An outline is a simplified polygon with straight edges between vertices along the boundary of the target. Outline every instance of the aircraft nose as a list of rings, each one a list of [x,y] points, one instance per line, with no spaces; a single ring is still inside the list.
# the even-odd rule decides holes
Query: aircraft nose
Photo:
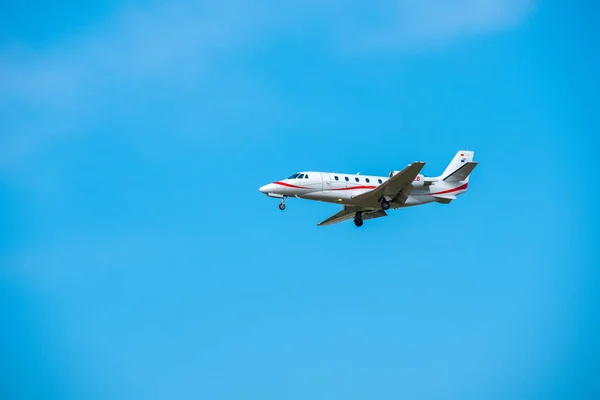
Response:
[[[259,191],[262,193],[266,194],[273,191],[273,184],[268,184],[261,187],[260,187]]]

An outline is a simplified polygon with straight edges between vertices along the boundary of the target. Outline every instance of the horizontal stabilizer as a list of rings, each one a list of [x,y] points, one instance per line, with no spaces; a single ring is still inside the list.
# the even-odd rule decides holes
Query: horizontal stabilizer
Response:
[[[474,169],[477,165],[477,162],[472,162],[472,161],[464,164],[459,168],[444,178],[443,180],[447,182],[454,182],[463,181],[467,180],[469,176]]]
[[[456,199],[456,197],[455,196],[447,195],[440,195],[438,196],[433,196],[434,200],[439,203],[444,204],[449,204],[451,201]]]

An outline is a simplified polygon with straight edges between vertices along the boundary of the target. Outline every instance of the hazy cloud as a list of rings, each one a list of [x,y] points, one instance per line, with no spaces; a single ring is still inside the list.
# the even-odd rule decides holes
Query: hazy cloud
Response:
[[[316,27],[323,42],[334,52],[394,51],[443,44],[467,34],[492,31],[519,22],[532,7],[534,0],[390,0],[371,2],[367,8],[364,2],[351,1],[280,3],[267,0],[259,1],[226,0],[221,2],[188,1],[178,2],[160,2],[138,7],[128,6],[115,12],[111,19],[64,43],[58,43],[42,50],[32,51],[26,48],[0,48],[0,118],[2,122],[0,142],[2,166],[11,165],[51,140],[78,131],[97,120],[120,113],[126,117],[132,112],[131,104],[142,104],[171,91],[194,88],[194,100],[210,102],[211,84],[218,82],[224,92],[233,91],[243,99],[262,99],[242,105],[251,108],[266,103],[275,106],[280,103],[259,83],[237,70],[232,74],[221,70],[238,52],[256,46],[268,45],[269,41],[280,36],[302,36]]]
[[[447,43],[464,35],[488,32],[503,28],[521,21],[532,9],[535,0],[455,0],[451,1],[435,0],[410,0],[398,1],[391,0],[380,2],[367,13],[359,7],[347,13],[343,18],[346,23],[343,28],[349,43],[343,45],[366,50],[384,50],[393,51],[425,45],[429,47]]]

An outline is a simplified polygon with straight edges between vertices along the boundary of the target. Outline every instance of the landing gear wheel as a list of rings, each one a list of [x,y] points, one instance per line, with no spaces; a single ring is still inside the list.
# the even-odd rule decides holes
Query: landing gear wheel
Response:
[[[355,214],[354,221],[354,222],[357,227],[361,227],[363,224],[362,216],[362,212],[358,212]]]
[[[390,208],[390,204],[386,199],[382,199],[381,202],[381,206],[384,211],[389,209]]]
[[[286,207],[284,203],[280,203],[282,204],[279,204],[279,208],[282,212],[283,211],[287,208]]]

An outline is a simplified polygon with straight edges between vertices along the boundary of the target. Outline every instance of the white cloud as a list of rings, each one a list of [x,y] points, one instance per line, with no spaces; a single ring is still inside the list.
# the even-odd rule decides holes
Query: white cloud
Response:
[[[382,2],[365,17],[364,10],[357,8],[346,21],[345,31],[354,40],[348,45],[365,50],[394,50],[419,47],[424,45],[428,47],[447,43],[464,35],[489,32],[509,26],[522,20],[532,9],[535,0],[410,0],[398,1],[391,0]]]
[[[64,43],[58,43],[40,51],[0,48],[0,116],[2,122],[0,142],[0,165],[12,165],[58,137],[67,136],[102,118],[107,118],[106,110],[117,111],[128,108],[130,103],[146,101],[165,88],[195,87],[201,99],[203,86],[217,81],[227,91],[251,91],[240,97],[251,99],[260,96],[274,105],[280,102],[270,96],[268,90],[237,69],[233,77],[222,71],[240,51],[266,44],[274,38],[287,35],[301,36],[319,26],[323,41],[334,51],[396,51],[415,46],[443,44],[467,34],[492,31],[519,22],[532,7],[533,0],[389,0],[368,3],[355,1],[335,1],[327,3],[312,1],[285,4],[268,0],[262,1],[225,0],[220,2],[189,1],[156,3],[142,7],[129,7],[116,11],[112,19]],[[205,94],[205,101],[210,102],[209,94]]]

